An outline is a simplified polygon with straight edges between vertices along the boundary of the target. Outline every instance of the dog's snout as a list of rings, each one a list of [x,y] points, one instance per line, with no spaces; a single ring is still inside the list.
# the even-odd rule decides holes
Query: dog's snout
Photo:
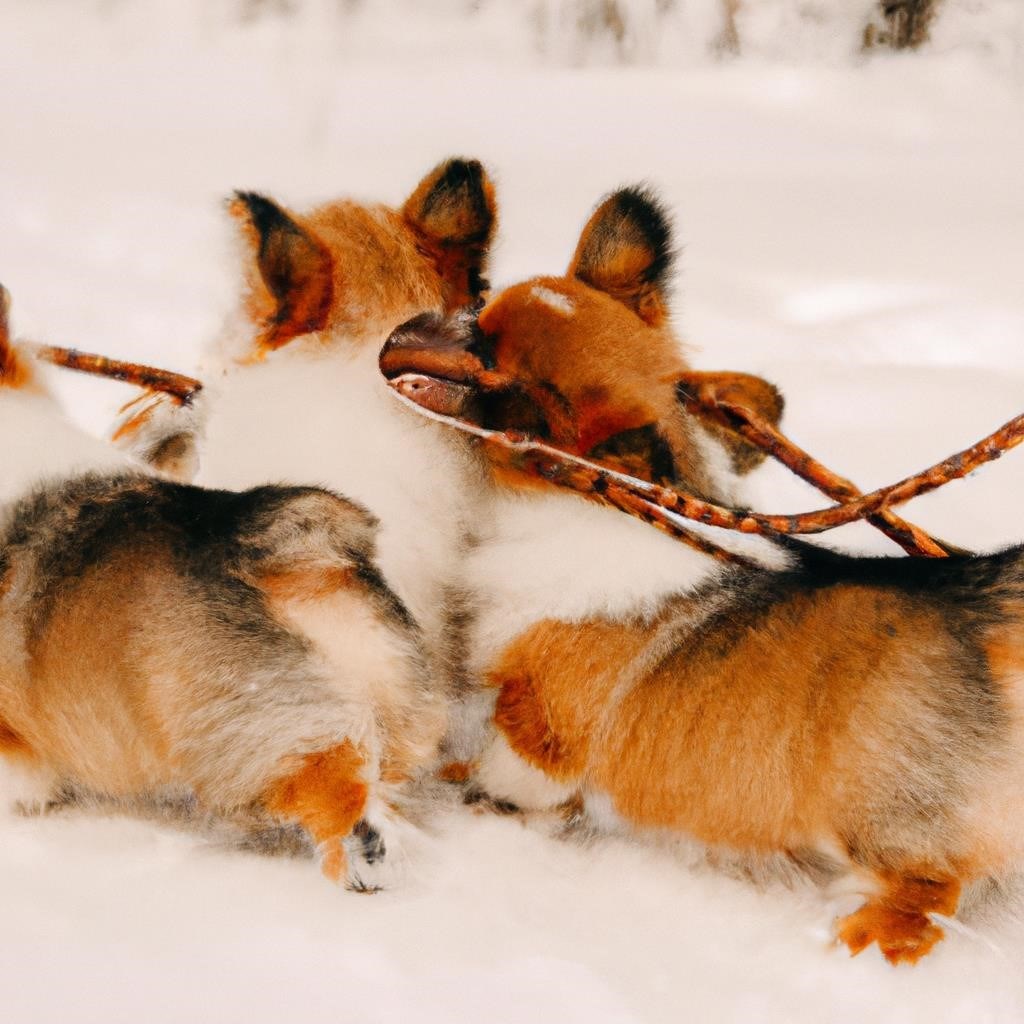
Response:
[[[460,367],[460,376],[479,362],[472,355],[473,345],[477,338],[476,317],[471,311],[465,311],[446,317],[434,312],[421,313],[395,328],[384,344],[379,357],[380,367],[385,376],[392,378],[409,370],[432,372],[443,371],[449,364]]]

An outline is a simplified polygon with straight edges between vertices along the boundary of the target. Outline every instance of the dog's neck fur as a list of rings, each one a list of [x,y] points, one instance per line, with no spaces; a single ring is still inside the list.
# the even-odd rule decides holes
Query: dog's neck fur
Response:
[[[687,593],[716,579],[723,572],[723,563],[615,509],[598,506],[570,492],[548,491],[515,492],[494,486],[486,515],[491,527],[467,559],[466,579],[478,613],[471,644],[472,672],[479,676],[507,643],[531,625],[543,619],[579,622],[595,618],[653,618],[669,596]],[[775,570],[786,566],[789,557],[766,538],[715,531],[706,534],[716,543]],[[742,483],[727,470],[728,460],[713,439],[706,437],[707,454],[716,453],[708,464],[718,492],[734,501]]]
[[[5,508],[44,482],[63,479],[85,472],[111,472],[140,468],[130,458],[107,443],[87,434],[67,420],[55,400],[44,392],[0,390],[0,436],[3,440],[3,452],[0,458],[0,508]]]

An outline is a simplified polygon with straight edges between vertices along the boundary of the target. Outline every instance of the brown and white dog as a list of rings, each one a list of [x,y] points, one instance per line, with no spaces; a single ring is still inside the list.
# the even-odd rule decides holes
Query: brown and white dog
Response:
[[[28,354],[14,345],[0,315],[0,760],[20,774],[21,796],[44,805],[64,791],[129,803],[195,797],[204,811],[256,835],[276,824],[298,824],[320,852],[325,873],[358,888],[371,886],[383,868],[393,819],[388,804],[397,787],[431,761],[446,720],[444,704],[430,685],[418,631],[405,608],[383,582],[374,562],[375,521],[363,508],[318,488],[267,486],[237,492],[215,491],[153,478],[112,446],[81,433],[63,417]]]
[[[167,439],[190,431],[198,451],[196,483],[238,489],[271,480],[325,485],[364,505],[379,520],[378,561],[383,575],[421,627],[438,687],[459,671],[460,656],[451,650],[459,608],[457,597],[460,555],[473,523],[468,499],[480,489],[459,445],[392,401],[376,365],[379,348],[394,326],[424,308],[444,315],[478,300],[487,286],[484,276],[497,216],[493,185],[479,161],[453,158],[432,169],[399,208],[339,199],[300,215],[254,193],[238,193],[229,208],[241,227],[244,277],[239,304],[201,371],[208,386],[201,416],[184,424],[180,409],[163,400],[130,409],[117,431],[120,441],[160,467],[163,452],[173,452],[181,466],[180,445],[167,446]]]
[[[503,464],[493,474],[488,534],[470,557],[467,573],[478,594],[471,638],[472,671],[492,696],[490,726],[479,755],[477,780],[491,795],[527,808],[546,808],[581,795],[591,812],[633,830],[659,830],[695,838],[720,852],[822,866],[859,877],[867,901],[839,924],[839,937],[855,954],[875,941],[891,962],[918,960],[943,936],[932,915],[954,915],[965,885],[1009,871],[1024,851],[1024,550],[949,559],[852,558],[804,545],[726,535],[763,568],[730,567],[607,508],[517,474]],[[691,374],[668,324],[669,226],[656,200],[640,188],[610,195],[588,222],[566,276],[537,278],[507,289],[483,307],[477,322],[418,317],[395,332],[381,355],[382,371],[413,399],[488,427],[520,431],[632,473],[727,502],[750,453],[728,451],[687,414],[677,396],[677,382]],[[778,415],[782,404],[768,383],[737,377],[763,413]]]

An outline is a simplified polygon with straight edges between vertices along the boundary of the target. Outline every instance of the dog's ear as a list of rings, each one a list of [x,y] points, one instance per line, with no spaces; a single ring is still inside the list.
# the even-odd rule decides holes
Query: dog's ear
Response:
[[[676,385],[679,398],[685,403],[699,394],[702,390],[717,397],[720,402],[743,407],[774,427],[778,427],[784,410],[784,398],[775,386],[763,378],[748,374],[724,371],[710,372],[691,371],[680,378]],[[706,421],[705,426],[729,453],[733,468],[739,474],[748,473],[764,461],[765,453],[726,427]]]
[[[403,205],[401,213],[417,237],[421,248],[434,263],[445,285],[445,306],[447,313],[476,302],[490,287],[485,277],[489,251],[497,226],[497,211],[494,186],[481,163],[476,160],[453,158],[440,164],[425,176]]]
[[[674,259],[669,218],[659,200],[647,189],[635,186],[621,189],[603,200],[586,224],[567,272],[584,283],[608,294],[632,309],[650,326],[660,326],[668,317],[668,287]]]
[[[327,247],[308,229],[270,199],[253,192],[235,192],[228,209],[241,223],[244,236],[252,251],[255,273],[250,275],[251,315],[263,326],[258,342],[267,349],[278,348],[297,336],[319,330],[325,326],[333,297],[333,262]]]
[[[16,352],[10,330],[9,315],[11,302],[9,291],[0,283],[0,387],[20,388],[29,381],[31,374],[25,358]]]
[[[9,321],[10,295],[6,288],[0,283],[0,369],[5,365],[11,351],[11,345]]]

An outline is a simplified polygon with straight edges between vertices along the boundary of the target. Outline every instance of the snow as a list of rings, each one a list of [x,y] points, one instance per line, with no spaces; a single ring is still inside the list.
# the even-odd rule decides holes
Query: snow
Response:
[[[1014,0],[949,0],[926,53],[860,57],[836,26],[856,4],[768,1],[748,6],[747,57],[723,62],[708,56],[718,7],[693,0],[674,9],[691,29],[674,35],[637,4],[637,67],[609,67],[614,56],[564,34],[540,48],[531,5],[482,4],[476,18],[462,18],[467,4],[364,3],[340,21],[325,4],[305,4],[291,20],[270,16],[232,27],[226,3],[142,2],[107,4],[7,0],[0,7],[0,277],[11,291],[19,334],[191,370],[231,304],[231,245],[221,200],[233,188],[258,188],[298,206],[341,193],[399,202],[433,163],[450,152],[482,157],[498,176],[503,228],[491,275],[498,285],[565,267],[587,213],[601,194],[620,184],[647,179],[676,211],[682,255],[676,314],[697,365],[765,373],[788,395],[787,432],[864,488],[891,481],[970,443],[1024,408],[1024,120],[1021,5]],[[915,969],[890,969],[873,950],[854,960],[829,944],[830,921],[851,897],[767,888],[691,867],[677,853],[614,840],[581,848],[508,821],[447,808],[412,850],[404,886],[373,898],[333,890],[305,860],[268,860],[219,848],[169,825],[80,811],[0,820],[3,1018],[12,1022],[103,1021],[673,1021],[1016,1021],[1024,1017],[1024,927],[1011,909],[973,917]],[[1023,538],[1024,453],[1018,453],[909,507],[911,518],[949,540],[984,549]],[[126,396],[119,386],[54,376],[78,418],[98,432]],[[759,506],[773,512],[825,504],[779,470],[758,478]],[[845,542],[884,551],[878,535],[855,527]]]

